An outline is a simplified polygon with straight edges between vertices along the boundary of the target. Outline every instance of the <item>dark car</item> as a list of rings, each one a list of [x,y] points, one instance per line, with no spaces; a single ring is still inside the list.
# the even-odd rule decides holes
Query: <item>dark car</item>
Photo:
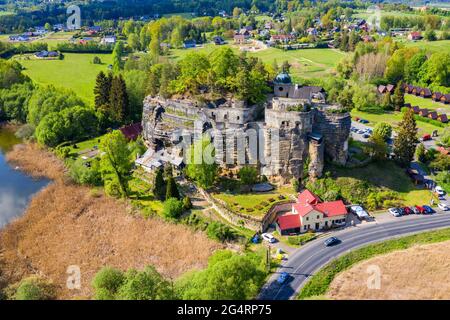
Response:
[[[404,207],[402,208],[405,215],[409,215],[413,213],[409,207]]]
[[[401,215],[405,215],[405,213],[404,208],[399,207],[398,209],[397,207],[397,209],[400,214]]]
[[[335,245],[341,242],[338,238],[334,237],[333,237],[326,239],[324,242],[325,246],[327,246],[327,247]]]
[[[415,206],[419,213],[420,214],[424,214],[426,212],[424,208],[420,206]]]
[[[277,281],[280,285],[281,284],[285,283],[289,277],[289,274],[287,272],[283,272],[278,276]]]
[[[434,211],[430,206],[424,205],[422,206],[425,211],[425,213],[430,214],[434,213]]]

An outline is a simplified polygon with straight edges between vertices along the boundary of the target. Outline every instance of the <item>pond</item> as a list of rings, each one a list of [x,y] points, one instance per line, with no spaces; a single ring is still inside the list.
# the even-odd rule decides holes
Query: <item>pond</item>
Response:
[[[5,153],[13,148],[14,145],[21,143],[20,139],[17,138],[12,131],[0,128],[0,229],[2,227],[15,218],[23,214],[29,202],[34,194],[47,185],[49,181],[45,179],[35,179],[12,167],[6,162]]]

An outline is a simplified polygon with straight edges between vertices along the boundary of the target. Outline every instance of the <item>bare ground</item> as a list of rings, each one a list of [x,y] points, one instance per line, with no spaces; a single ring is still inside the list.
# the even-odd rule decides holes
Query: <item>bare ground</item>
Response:
[[[8,159],[34,176],[49,176],[56,180],[34,197],[24,215],[10,224],[0,231],[0,287],[19,281],[23,277],[35,274],[42,275],[57,284],[59,299],[88,298],[92,295],[90,283],[95,273],[103,266],[112,266],[125,270],[131,268],[141,269],[147,265],[153,265],[166,277],[175,278],[187,270],[204,267],[211,253],[221,246],[201,233],[196,233],[184,226],[168,223],[156,218],[144,219],[134,213],[125,201],[113,199],[100,192],[92,192],[91,188],[72,185],[63,178],[62,171],[64,167],[60,161],[47,151],[32,145],[25,145],[8,153]],[[72,265],[80,266],[82,287],[79,291],[66,289],[67,268]]]
[[[450,299],[450,241],[440,243],[416,246],[410,249],[394,252],[365,261],[338,275],[332,283],[327,296],[332,299],[345,299],[349,300],[362,299],[386,299],[390,300],[405,299]],[[369,289],[367,285],[369,277],[373,274],[370,268],[374,266],[378,266],[381,273],[380,289]],[[372,288],[375,282],[370,281]]]

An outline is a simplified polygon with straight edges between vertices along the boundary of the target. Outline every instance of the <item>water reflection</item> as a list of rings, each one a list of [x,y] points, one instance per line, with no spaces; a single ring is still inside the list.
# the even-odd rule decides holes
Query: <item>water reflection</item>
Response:
[[[0,128],[0,228],[16,217],[21,215],[26,208],[33,194],[34,194],[47,184],[49,180],[41,179],[34,179],[17,170],[10,167],[6,161],[4,154],[17,143],[21,141],[15,137],[11,131]]]

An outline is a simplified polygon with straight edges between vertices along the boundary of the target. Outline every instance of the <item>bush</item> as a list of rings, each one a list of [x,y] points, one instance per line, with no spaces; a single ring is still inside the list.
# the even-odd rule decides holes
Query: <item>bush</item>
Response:
[[[226,225],[219,222],[213,221],[208,226],[206,230],[207,235],[209,238],[223,242],[228,241],[235,239],[235,235],[232,229],[231,229]]]
[[[100,186],[102,183],[99,161],[95,159],[92,159],[89,166],[87,164],[83,159],[79,158],[69,166],[69,174],[72,179],[79,184],[84,184],[94,186]]]
[[[296,245],[297,246],[302,245],[310,241],[314,240],[317,236],[313,233],[306,233],[306,234],[295,236],[289,236],[287,239],[288,243],[292,245]]]
[[[188,210],[192,209],[193,206],[190,198],[186,196],[183,199],[183,209],[184,211],[188,211]]]
[[[25,124],[18,129],[15,134],[19,139],[26,140],[30,139],[34,134],[35,130],[35,128],[33,125],[29,124]]]
[[[109,267],[104,267],[97,273],[92,281],[92,285],[95,291],[95,300],[110,300],[114,299],[120,287],[123,283],[125,279],[123,272],[117,269]]]
[[[176,219],[180,217],[183,211],[183,202],[175,198],[168,198],[164,203],[163,212],[163,216],[169,219]]]
[[[52,300],[56,298],[56,293],[54,285],[48,282],[41,278],[37,277],[28,277],[30,278],[23,279],[20,283],[15,294],[15,300]]]

